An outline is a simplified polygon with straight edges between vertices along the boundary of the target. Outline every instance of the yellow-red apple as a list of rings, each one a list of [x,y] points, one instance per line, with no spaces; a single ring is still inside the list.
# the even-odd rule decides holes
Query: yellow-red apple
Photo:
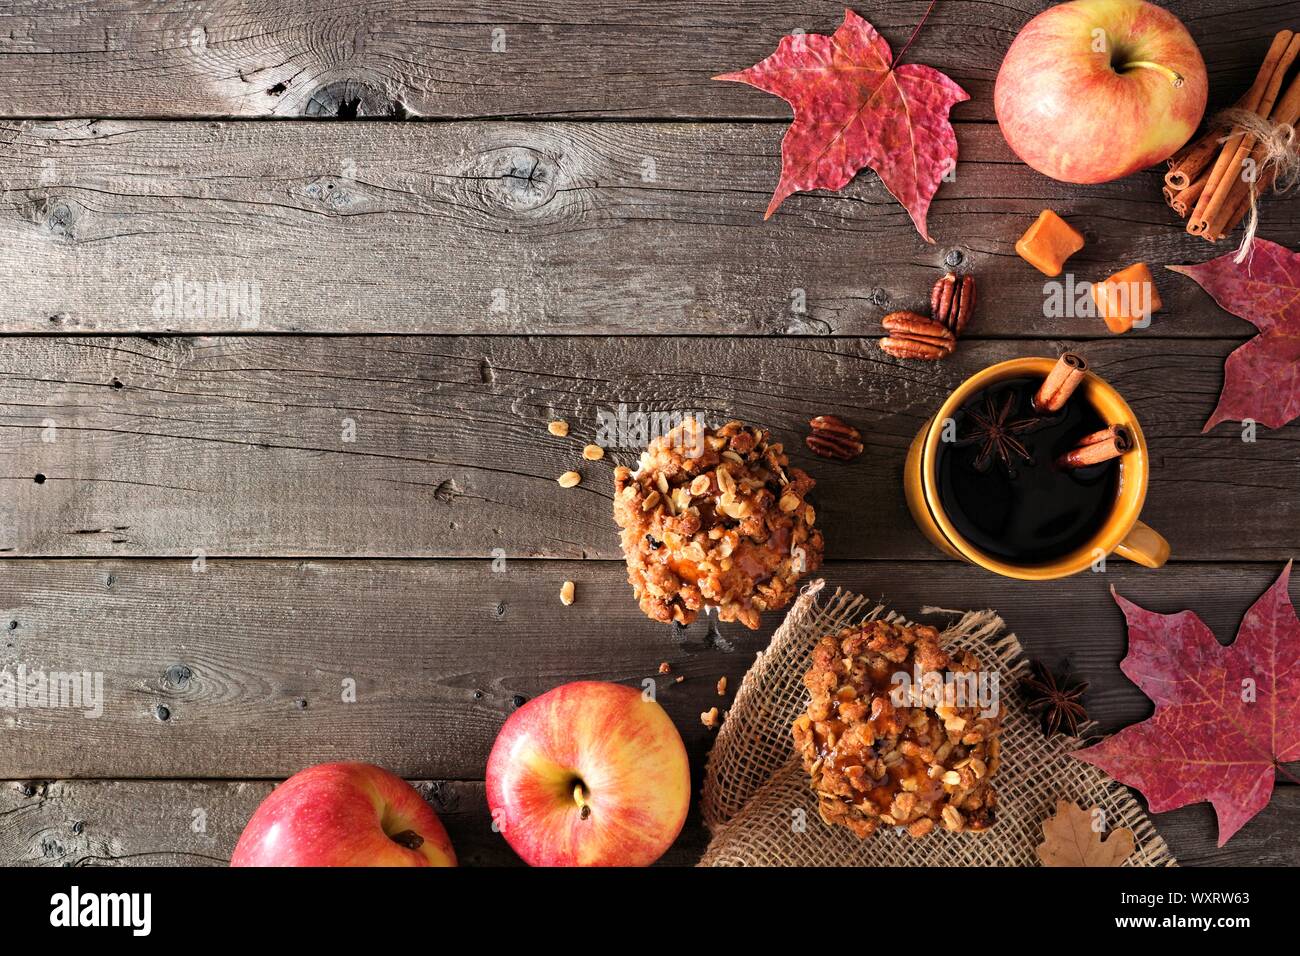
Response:
[[[505,721],[491,752],[486,770],[488,803],[496,826],[523,861],[536,866],[646,866],[658,859],[674,842],[684,823],[690,803],[690,776],[686,752],[678,731],[662,707],[635,688],[605,682],[577,682],[560,686],[525,704]]]
[[[354,867],[456,866],[456,857],[449,838],[435,812],[410,784],[386,770],[364,763],[335,763],[318,765],[299,772],[277,787],[257,808],[241,836],[231,860],[231,866]]]
[[[1048,8],[1028,23],[1015,38],[1001,65],[995,85],[995,109],[1001,131],[1012,150],[1031,167],[1056,180],[1086,184],[1114,180],[1163,161],[1187,141],[1199,125],[1205,109],[1208,85],[1205,66],[1196,44],[1178,17],[1145,0],[1075,0]]]

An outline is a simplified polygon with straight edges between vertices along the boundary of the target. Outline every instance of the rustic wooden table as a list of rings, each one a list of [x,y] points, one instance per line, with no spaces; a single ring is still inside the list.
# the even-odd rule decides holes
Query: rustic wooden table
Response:
[[[687,741],[697,778],[712,735],[699,723],[722,674],[735,686],[771,632],[700,622],[681,633],[641,617],[626,584],[611,514],[611,468],[636,452],[585,465],[580,488],[556,486],[604,409],[692,410],[769,425],[815,477],[830,579],[912,612],[924,604],[998,608],[1032,654],[1090,680],[1089,708],[1107,732],[1146,717],[1152,705],[1118,670],[1126,633],[1108,587],[1161,612],[1194,607],[1225,641],[1300,542],[1296,424],[1243,441],[1234,424],[1200,434],[1219,392],[1224,357],[1254,331],[1172,272],[1156,276],[1166,307],[1149,330],[1111,338],[1097,320],[1044,318],[1042,279],[1013,254],[1012,243],[1045,205],[1067,216],[1089,239],[1071,266],[1090,279],[1140,259],[1158,265],[1209,259],[1213,248],[1184,234],[1162,201],[1155,172],[1088,189],[1055,184],[1013,160],[992,119],[991,90],[1001,53],[1042,2],[940,2],[908,58],[944,69],[973,95],[954,112],[962,163],[931,209],[928,246],[870,172],[839,194],[796,195],[764,223],[788,110],[780,100],[709,76],[758,61],[791,29],[830,33],[844,15],[842,2],[468,3],[122,2],[106,5],[9,0],[0,9],[0,275],[5,295],[0,392],[0,666],[103,672],[105,704],[98,720],[49,709],[0,714],[0,861],[8,863],[221,863],[271,783],[317,761],[364,758],[423,782],[467,864],[515,860],[488,822],[481,775],[496,730],[522,700],[579,677],[637,682],[667,659],[686,679],[659,694]],[[901,460],[912,435],[953,385],[990,362],[1076,347],[1129,398],[1147,429],[1155,466],[1145,519],[1169,537],[1175,559],[1158,573],[1123,564],[1046,586],[1014,582],[943,559],[915,531],[900,493]],[[1300,863],[1300,789],[1281,780],[1270,805],[1222,850],[1206,803],[1155,817],[1183,864]],[[897,363],[873,343],[886,310],[924,305],[931,282],[946,268],[977,274],[983,298],[968,342],[946,363]],[[1201,44],[1217,109],[1249,84],[1283,9],[1264,2],[1171,2]],[[869,452],[850,467],[810,457],[799,440],[815,413],[842,414],[864,430]],[[857,7],[898,48],[926,8],[920,0]],[[1300,240],[1300,205],[1269,202],[1261,235],[1294,247]],[[694,817],[668,860],[692,863],[706,836]],[[552,439],[544,425],[557,416],[572,423],[575,442]],[[562,580],[577,581],[578,603],[560,605]]]

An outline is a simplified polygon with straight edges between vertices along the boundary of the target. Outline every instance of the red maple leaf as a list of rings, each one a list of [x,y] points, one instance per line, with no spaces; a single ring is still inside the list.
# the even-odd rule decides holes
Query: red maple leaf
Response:
[[[1211,295],[1222,308],[1258,327],[1260,334],[1235,350],[1226,360],[1224,384],[1217,407],[1203,428],[1203,432],[1226,420],[1253,420],[1271,428],[1280,427],[1300,415],[1300,255],[1270,241],[1254,240],[1250,257],[1241,264],[1234,263],[1232,253],[1198,265],[1167,267],[1190,277]]]
[[[794,192],[820,188],[841,189],[866,165],[875,170],[888,190],[908,211],[920,235],[932,243],[925,224],[929,205],[944,175],[956,167],[957,141],[947,117],[952,106],[970,96],[948,77],[932,67],[910,64],[895,67],[890,47],[869,22],[848,9],[843,23],[832,36],[802,34],[783,37],[774,54],[746,70],[720,75],[713,79],[743,82],[787,100],[796,115],[782,142],[782,175],[765,215],[766,219]]]
[[[1221,847],[1250,819],[1268,804],[1280,764],[1300,760],[1300,624],[1288,594],[1290,562],[1277,580],[1246,613],[1235,641],[1225,648],[1194,612],[1165,615],[1144,610],[1111,591],[1127,618],[1130,648],[1120,667],[1157,705],[1152,717],[1074,755],[1141,791],[1156,814],[1207,799],[1215,807]]]

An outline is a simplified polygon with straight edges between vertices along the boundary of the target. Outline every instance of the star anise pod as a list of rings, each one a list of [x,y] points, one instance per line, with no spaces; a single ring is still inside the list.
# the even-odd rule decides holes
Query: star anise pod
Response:
[[[1066,676],[1058,676],[1039,661],[1031,661],[1031,674],[1022,678],[1019,685],[1027,699],[1029,710],[1039,716],[1043,732],[1049,737],[1059,732],[1064,732],[1073,737],[1077,737],[1080,726],[1089,719],[1081,700],[1088,687],[1087,682],[1074,680]]]
[[[995,456],[1000,459],[1010,474],[1014,474],[1016,459],[1033,465],[1034,459],[1024,445],[1016,436],[1030,432],[1045,423],[1041,415],[1008,421],[1018,396],[1012,391],[1008,391],[999,409],[990,393],[985,395],[983,411],[967,410],[966,417],[970,428],[966,434],[957,439],[956,446],[979,444],[981,448],[974,461],[974,467],[981,472],[987,469]]]

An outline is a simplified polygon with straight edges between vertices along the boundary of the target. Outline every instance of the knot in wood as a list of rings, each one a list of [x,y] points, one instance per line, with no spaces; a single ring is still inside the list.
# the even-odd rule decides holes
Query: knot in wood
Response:
[[[373,84],[357,79],[343,79],[325,83],[309,95],[303,109],[303,115],[308,117],[347,120],[366,118],[405,118],[408,114],[404,104]]]
[[[35,219],[53,238],[71,243],[76,241],[76,227],[80,213],[75,203],[61,198],[47,197],[36,204]]]
[[[332,212],[343,214],[354,211],[364,204],[364,199],[359,190],[355,181],[344,177],[322,176],[307,184],[303,192],[308,199]]]
[[[559,168],[557,161],[539,149],[517,146],[508,146],[490,150],[476,159],[467,173],[466,183],[479,191],[480,201],[492,210],[504,210],[517,214],[535,213],[548,207],[556,196]]]
[[[459,792],[454,786],[449,787],[440,782],[431,782],[425,795],[427,799],[434,803],[439,812],[448,813],[458,810],[461,802]]]
[[[463,493],[462,489],[454,479],[445,479],[435,488],[434,497],[441,502],[448,502]]]

